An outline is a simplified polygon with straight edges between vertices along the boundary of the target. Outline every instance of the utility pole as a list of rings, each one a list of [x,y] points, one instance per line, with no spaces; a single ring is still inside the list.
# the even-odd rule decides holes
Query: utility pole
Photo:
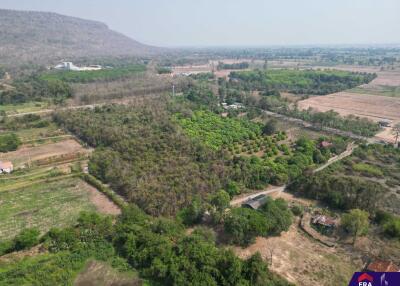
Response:
[[[175,86],[173,83],[172,87],[173,97],[175,97]]]

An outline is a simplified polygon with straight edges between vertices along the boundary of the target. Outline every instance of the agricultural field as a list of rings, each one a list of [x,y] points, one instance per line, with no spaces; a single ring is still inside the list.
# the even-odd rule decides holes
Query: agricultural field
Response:
[[[0,154],[0,160],[11,161],[14,165],[15,169],[30,165],[44,165],[52,163],[54,161],[69,161],[78,159],[86,157],[90,150],[82,147],[75,139],[68,139],[59,142],[44,144],[32,147],[24,146],[20,147],[18,150],[10,152]]]
[[[15,133],[21,141],[21,143],[27,146],[37,146],[46,143],[51,142],[55,143],[55,142],[67,139],[72,136],[67,134],[61,129],[53,123],[51,123],[47,126],[38,128],[25,128],[19,129],[15,131],[10,131],[2,133],[3,134],[11,133]]]
[[[384,120],[390,120],[392,126],[400,122],[400,97],[390,97],[375,95],[351,93],[352,92],[342,92],[324,96],[314,97],[301,101],[297,103],[300,110],[306,110],[310,108],[316,111],[323,112],[333,110],[343,116],[354,115],[358,117],[367,118],[376,122]],[[386,142],[393,143],[395,142],[395,135],[391,127],[389,128],[384,128],[384,130],[376,134],[375,137]]]
[[[1,203],[0,214],[0,240],[8,239],[13,237],[25,228],[38,227],[42,233],[47,231],[52,227],[65,227],[74,224],[78,216],[81,211],[95,211],[96,207],[90,200],[89,186],[79,179],[72,176],[56,177],[52,178],[52,172],[47,173],[47,179],[38,180],[30,185],[23,187],[14,186],[14,189],[6,190],[7,186],[0,185],[0,199]],[[24,179],[25,183],[28,180]]]
[[[375,95],[359,94],[347,92],[340,92],[324,96],[312,97],[298,102],[298,107],[303,110],[311,108],[317,111],[324,112],[334,110],[343,116],[352,115],[369,118],[374,121],[378,121],[386,119],[394,121],[400,121],[400,98],[376,96]]]
[[[186,118],[177,114],[175,118],[189,136],[195,138],[200,139],[209,147],[217,150],[241,141],[247,139],[255,139],[261,135],[261,125],[244,119],[243,120],[234,118],[225,118],[213,113],[206,111],[196,111],[191,118]]]
[[[243,119],[222,117],[211,112],[201,111],[195,111],[191,117],[183,117],[178,114],[174,117],[182,127],[187,135],[216,150],[224,149],[233,157],[230,165],[233,170],[232,176],[234,180],[243,184],[248,188],[253,189],[263,188],[268,184],[276,184],[281,185],[298,176],[307,168],[312,168],[327,161],[330,157],[343,151],[346,147],[346,140],[339,138],[331,138],[333,143],[330,148],[319,148],[319,142],[327,139],[321,136],[317,139],[309,139],[303,136],[289,140],[285,132],[274,131],[271,135],[262,134],[263,125],[244,118]]]
[[[25,113],[42,111],[48,109],[51,105],[47,102],[45,101],[41,102],[37,101],[37,102],[33,101],[32,102],[28,102],[20,104],[10,104],[0,105],[0,113],[3,112],[7,115],[13,115]]]

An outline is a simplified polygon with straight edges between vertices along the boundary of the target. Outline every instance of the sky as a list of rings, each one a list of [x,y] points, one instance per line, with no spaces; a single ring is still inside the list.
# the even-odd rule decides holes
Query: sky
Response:
[[[190,46],[195,47],[218,46],[322,45],[361,44],[400,44],[400,0],[208,0],[0,0],[0,8],[6,9],[47,11],[104,22],[111,28],[141,42],[157,46],[169,47]]]

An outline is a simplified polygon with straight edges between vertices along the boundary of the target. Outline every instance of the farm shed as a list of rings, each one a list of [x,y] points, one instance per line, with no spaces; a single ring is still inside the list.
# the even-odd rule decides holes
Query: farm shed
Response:
[[[263,194],[261,195],[259,195],[246,201],[242,204],[242,207],[252,208],[252,209],[256,210],[265,204],[267,200],[267,196]]]

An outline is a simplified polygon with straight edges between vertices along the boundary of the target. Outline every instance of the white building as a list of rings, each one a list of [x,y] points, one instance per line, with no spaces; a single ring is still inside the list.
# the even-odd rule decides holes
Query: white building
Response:
[[[63,62],[59,64],[54,67],[55,69],[60,70],[67,70],[76,71],[80,71],[80,68],[76,66],[71,62]]]
[[[93,65],[85,67],[80,67],[76,66],[71,62],[62,62],[54,67],[54,69],[60,70],[75,71],[92,71],[101,70],[103,66],[99,65]]]
[[[0,161],[0,174],[4,173],[8,173],[8,174],[12,172],[13,170],[13,166],[12,162],[8,161]]]

